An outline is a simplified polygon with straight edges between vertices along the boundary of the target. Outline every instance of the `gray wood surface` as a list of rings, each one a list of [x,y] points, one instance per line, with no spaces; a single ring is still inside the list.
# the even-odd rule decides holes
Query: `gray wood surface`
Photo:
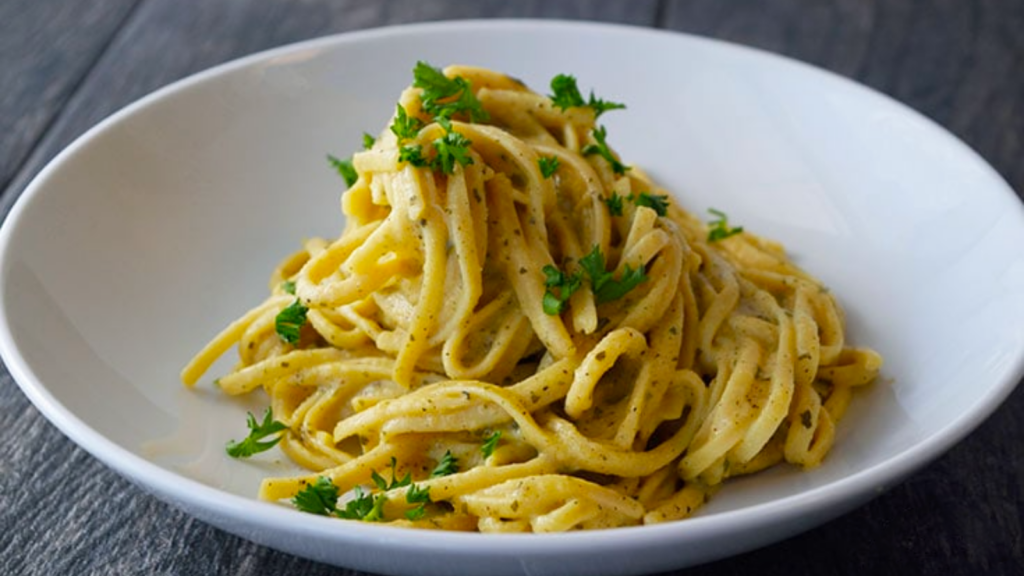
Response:
[[[76,3],[60,0],[37,0],[29,10],[26,2],[0,2],[0,122],[0,190],[4,190],[14,173],[105,50],[114,34],[131,12],[137,0],[92,1]]]
[[[1024,187],[1024,0],[810,0],[548,1],[168,0],[1,0],[0,9],[0,208],[4,212],[46,162],[90,126],[138,97],[196,71],[259,50],[325,34],[414,21],[490,17],[526,17],[604,20],[690,32],[758,47],[816,64],[879,89],[936,120],[980,152],[1020,194]],[[0,574],[196,574],[357,574],[272,551],[216,530],[155,499],[111,472],[63,436],[33,408],[4,370],[0,374]],[[865,506],[819,528],[764,549],[684,571],[693,575],[771,574],[792,575],[1024,574],[1024,390],[1018,390],[984,425],[942,458]]]

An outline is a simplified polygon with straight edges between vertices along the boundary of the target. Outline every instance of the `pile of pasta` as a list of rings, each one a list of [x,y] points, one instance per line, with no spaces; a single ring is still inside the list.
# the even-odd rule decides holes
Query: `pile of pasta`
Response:
[[[238,367],[215,382],[228,395],[265,391],[274,417],[287,427],[278,446],[309,474],[264,479],[259,497],[273,501],[288,500],[324,477],[344,495],[358,488],[382,497],[382,521],[398,525],[459,530],[544,532],[629,526],[685,518],[699,508],[727,478],[756,472],[784,461],[807,469],[823,462],[853,391],[876,378],[882,359],[872,350],[846,345],[843,313],[833,294],[789,259],[780,245],[746,232],[709,242],[709,226],[668,197],[665,211],[626,200],[614,211],[609,199],[666,194],[636,166],[616,170],[608,157],[588,152],[598,132],[594,109],[584,106],[562,108],[508,76],[479,68],[450,65],[444,75],[464,79],[487,113],[483,122],[457,114],[442,126],[423,110],[421,88],[406,88],[398,104],[424,127],[404,143],[389,129],[351,160],[359,178],[341,197],[345,226],[337,240],[311,239],[272,273],[269,297],[214,338],[181,373],[186,384],[194,385],[217,359],[237,345]],[[559,313],[546,312],[542,300],[553,290],[545,270],[571,270],[594,248],[600,251],[613,278],[642,269],[645,279],[621,297],[599,302],[585,278]],[[419,144],[426,150],[447,129],[467,138],[469,159],[447,173],[403,160],[402,145]],[[374,488],[374,477],[405,477],[430,495],[426,514],[406,518],[408,485],[385,491]],[[275,318],[296,301],[308,309],[298,342],[285,342],[275,331]],[[554,174],[542,174],[540,159],[558,159]],[[444,474],[432,474],[444,460],[453,465]]]

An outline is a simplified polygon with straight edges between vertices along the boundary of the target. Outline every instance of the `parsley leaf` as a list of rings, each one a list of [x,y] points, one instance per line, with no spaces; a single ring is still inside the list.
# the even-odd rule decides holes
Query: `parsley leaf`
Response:
[[[709,225],[708,242],[715,242],[739,233],[743,232],[743,227],[730,227],[728,224],[728,218],[726,214],[713,208],[707,211],[718,218],[710,222]]]
[[[551,178],[560,166],[560,161],[557,156],[542,157],[538,159],[539,168],[544,178]]]
[[[553,105],[564,111],[570,107],[575,107],[584,106],[585,102],[579,91],[575,77],[563,74],[557,74],[551,81],[550,85],[553,92],[549,97],[552,101]]]
[[[397,460],[393,455],[390,462],[391,474],[391,482],[389,483],[379,474],[375,471],[371,471],[371,478],[377,487],[382,491],[387,491],[398,488],[411,485],[411,474],[407,473],[400,481],[396,477],[396,472]]]
[[[597,154],[606,160],[611,166],[614,172],[621,175],[631,168],[623,164],[616,159],[607,145],[606,140],[607,132],[605,126],[601,126],[593,129],[591,134],[597,143],[588,145],[582,149],[583,156],[587,156]]]
[[[445,476],[453,474],[459,471],[457,460],[452,454],[450,450],[447,450],[445,454],[432,471],[429,477],[433,478]]]
[[[426,513],[426,505],[433,502],[429,493],[429,487],[422,487],[412,483],[410,474],[406,474],[402,479],[396,479],[396,459],[391,457],[391,478],[390,483],[374,470],[370,476],[381,492],[376,494],[364,492],[362,488],[357,486],[354,491],[353,498],[346,502],[344,508],[338,508],[339,490],[328,477],[319,476],[314,484],[309,484],[292,499],[293,504],[301,511],[322,515],[334,515],[340,518],[371,522],[384,520],[384,507],[387,503],[388,499],[384,492],[403,487],[408,487],[405,498],[407,503],[415,506],[405,511],[405,516],[410,520],[420,520]]]
[[[422,146],[417,144],[418,145],[407,145],[402,147],[399,152],[399,162],[407,162],[417,167],[424,167],[429,164],[422,154]]]
[[[591,90],[587,106],[593,109],[595,114],[595,119],[607,111],[618,109],[624,109],[626,108],[625,104],[608,101],[596,98]]]
[[[363,146],[364,150],[369,150],[375,144],[376,140],[371,134],[364,132],[362,136]]]
[[[289,280],[282,282],[281,287],[283,291],[291,295],[295,295],[296,285],[294,281]]]
[[[607,206],[609,211],[612,216],[623,216],[623,197],[616,192],[613,192],[611,196],[604,199],[604,201]]]
[[[424,488],[414,484],[412,484],[406,492],[406,502],[410,504],[417,504],[419,505],[405,511],[405,516],[410,520],[417,520],[423,517],[426,511],[426,504],[432,503],[429,493],[429,487]]]
[[[488,435],[480,449],[484,459],[489,458],[493,453],[497,447],[502,435],[501,431],[497,430]]]
[[[545,282],[546,290],[542,302],[544,312],[549,315],[557,315],[563,312],[570,297],[581,286],[581,275],[579,271],[570,275],[561,271],[552,265],[546,265],[542,270],[545,275]],[[557,290],[557,295],[553,290]]]
[[[226,446],[226,453],[233,458],[245,458],[270,449],[281,440],[281,436],[265,441],[260,441],[269,436],[286,430],[287,426],[283,423],[273,419],[272,410],[268,407],[265,412],[262,423],[257,423],[256,418],[251,412],[247,413],[247,425],[250,430],[249,436],[240,442],[232,440]]]
[[[644,206],[652,208],[660,216],[666,216],[668,207],[668,195],[653,195],[646,192],[642,192],[637,195],[630,194],[629,198],[636,206]]]
[[[436,152],[433,158],[429,160],[423,156],[423,145],[407,145],[402,147],[399,152],[399,161],[409,163],[417,167],[427,167],[445,174],[453,174],[456,163],[465,166],[473,163],[473,159],[469,152],[469,148],[472,142],[462,134],[454,131],[449,120],[444,117],[440,117],[436,119],[446,132],[444,136],[434,140],[432,144]]]
[[[320,475],[314,484],[309,484],[292,498],[292,502],[297,509],[301,511],[321,515],[330,515],[336,512],[339,495],[338,487],[326,477]]]
[[[344,509],[335,509],[334,514],[340,518],[347,519],[369,521],[378,521],[383,520],[383,507],[387,500],[386,496],[382,494],[376,496],[372,494],[363,492],[362,488],[357,486],[355,489],[353,498],[347,502]]]
[[[371,478],[375,484],[383,493],[397,488],[408,487],[406,494],[406,503],[419,505],[405,511],[406,517],[411,520],[417,520],[423,517],[426,511],[425,505],[432,502],[429,495],[429,487],[424,488],[412,483],[410,473],[406,473],[401,479],[397,479],[396,467],[397,463],[396,458],[392,457],[390,462],[391,474],[390,483],[374,470],[371,474]],[[383,505],[386,498],[382,493],[375,497],[371,511],[361,519],[368,520],[383,520]]]
[[[621,298],[628,292],[647,279],[643,266],[635,270],[627,265],[624,269],[623,273],[618,280],[613,278],[613,274],[605,269],[605,259],[599,247],[595,245],[592,251],[580,259],[580,264],[590,279],[593,292],[598,304]]]
[[[587,101],[584,100],[579,90],[576,79],[572,75],[559,74],[552,79],[550,84],[553,94],[548,97],[552,100],[553,105],[564,111],[571,107],[589,107],[594,111],[595,119],[607,111],[626,108],[624,104],[604,100],[596,97],[592,90]]]
[[[413,86],[422,89],[421,98],[423,110],[432,116],[450,118],[455,114],[462,112],[468,114],[472,122],[481,122],[487,120],[489,116],[476,96],[472,93],[469,82],[461,77],[449,78],[439,69],[433,67],[423,61],[419,61],[413,71],[414,79]]]
[[[361,487],[355,487],[354,497],[348,501],[343,509],[338,509],[339,490],[327,477],[319,476],[315,484],[308,485],[293,498],[292,503],[301,511],[321,515],[334,515],[340,518],[353,520],[374,521],[383,520],[383,508],[387,498],[383,495],[374,495],[364,492]]]
[[[300,331],[307,319],[308,308],[297,299],[293,303],[279,312],[275,318],[275,330],[281,339],[290,344],[296,344],[300,338]]]
[[[400,104],[396,104],[396,114],[395,118],[390,126],[390,130],[395,134],[400,144],[404,140],[410,139],[415,137],[423,127],[424,123],[419,119],[415,117],[409,117],[404,107]]]
[[[450,124],[446,121],[441,124],[446,127],[447,132],[443,137],[432,141],[437,153],[431,164],[432,168],[446,174],[452,174],[456,163],[464,166],[474,163],[469,153],[470,140],[460,133],[452,131]]]
[[[347,186],[351,187],[358,180],[358,175],[354,167],[350,158],[342,160],[332,155],[327,156],[329,162],[337,171],[345,181]]]

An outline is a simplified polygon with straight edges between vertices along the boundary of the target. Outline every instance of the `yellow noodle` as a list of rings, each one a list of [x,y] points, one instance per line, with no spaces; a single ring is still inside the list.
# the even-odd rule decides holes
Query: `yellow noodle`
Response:
[[[641,195],[667,195],[637,167],[616,171],[605,157],[588,152],[597,143],[595,111],[583,105],[563,109],[508,76],[478,68],[452,65],[444,74],[464,79],[489,116],[485,121],[460,112],[441,122],[425,111],[420,88],[408,88],[398,103],[423,125],[414,137],[402,139],[385,129],[372,147],[352,157],[358,179],[341,198],[346,224],[336,240],[311,239],[272,272],[269,298],[222,331],[183,369],[182,380],[191,387],[234,344],[240,349],[237,367],[217,380],[223,393],[266,393],[274,418],[286,426],[279,448],[309,474],[264,479],[259,497],[274,501],[291,499],[323,476],[344,493],[359,488],[378,497],[384,521],[400,526],[456,530],[553,532],[670,521],[690,517],[729,478],[785,462],[807,468],[819,465],[835,441],[835,428],[856,389],[876,379],[883,359],[874,351],[847,345],[844,315],[833,294],[789,259],[780,245],[746,232],[711,242],[705,224],[672,199],[664,212],[638,201]],[[465,159],[448,172],[402,160],[403,147],[416,146],[428,157],[449,130],[469,141]],[[581,261],[599,251],[613,280],[639,268],[646,279],[615,297],[598,297]],[[561,294],[548,283],[552,269],[580,282],[560,313],[545,309],[544,298]],[[294,304],[307,312],[297,340],[286,342],[277,334],[279,314]],[[406,499],[416,490],[428,490],[431,502],[417,512]],[[413,483],[380,490],[379,479],[407,476]],[[432,473],[446,458],[457,463],[448,475]],[[559,161],[553,174],[542,173],[541,159]]]

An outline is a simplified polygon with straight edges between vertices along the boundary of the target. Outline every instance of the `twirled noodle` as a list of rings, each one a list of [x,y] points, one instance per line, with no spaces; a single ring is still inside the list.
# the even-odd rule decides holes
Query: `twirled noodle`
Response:
[[[595,114],[587,107],[561,109],[511,78],[484,69],[454,66],[444,74],[466,79],[491,119],[486,124],[455,116],[447,128],[471,140],[468,164],[457,164],[449,174],[399,160],[402,144],[428,145],[446,131],[423,111],[420,89],[408,88],[399,101],[406,111],[426,124],[414,139],[402,143],[388,130],[352,160],[359,178],[341,199],[347,225],[337,241],[313,240],[273,272],[270,297],[215,338],[181,374],[192,386],[216,358],[237,342],[241,362],[218,382],[225,394],[246,394],[260,387],[268,394],[275,418],[288,426],[280,447],[311,474],[263,481],[259,496],[272,501],[291,498],[323,475],[343,491],[370,486],[373,472],[407,474],[439,504],[416,521],[402,518],[404,487],[385,492],[384,518],[400,525],[483,531],[555,531],[668,521],[689,516],[730,476],[751,473],[784,461],[811,468],[824,459],[853,389],[874,380],[882,361],[877,353],[845,344],[843,312],[830,292],[788,259],[779,245],[746,233],[709,243],[707,226],[672,202],[663,216],[651,207],[623,201],[621,215],[610,212],[609,199],[662,193],[637,167],[617,174],[606,159],[583,151],[595,142]],[[599,303],[591,289],[576,290],[561,315],[544,312],[545,266],[569,269],[596,246],[616,276],[642,267],[648,279],[620,298]],[[296,298],[309,310],[298,344],[287,344],[274,332],[275,317]],[[459,464],[457,473],[431,477],[430,472],[448,453]],[[485,457],[479,446],[496,430],[502,433],[497,449]],[[558,158],[558,169],[548,178],[539,169],[540,158]],[[294,298],[282,287],[286,281],[294,285]]]

